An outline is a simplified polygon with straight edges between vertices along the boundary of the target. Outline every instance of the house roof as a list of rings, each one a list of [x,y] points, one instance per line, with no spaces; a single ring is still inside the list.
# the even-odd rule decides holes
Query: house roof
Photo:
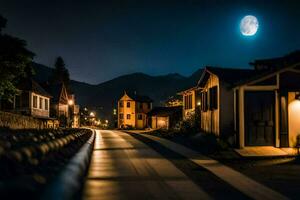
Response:
[[[138,95],[135,93],[131,93],[125,92],[125,94],[126,94],[132,99],[135,101],[140,102],[153,102],[153,101],[150,97],[142,95]]]
[[[251,65],[257,66],[260,65],[264,66],[268,66],[272,68],[274,69],[272,70],[276,70],[283,67],[291,65],[295,63],[299,63],[300,61],[300,50],[296,50],[284,56],[280,57],[273,58],[267,59],[262,59],[256,60],[253,62],[248,63]]]
[[[17,87],[19,89],[25,91],[30,91],[40,95],[43,96],[51,98],[52,96],[40,85],[35,81],[33,79],[27,78],[26,79],[22,79],[19,83]]]
[[[60,100],[61,94],[64,87],[65,87],[63,83],[59,83],[55,84],[47,84],[46,83],[45,88],[53,97],[53,102],[59,102]]]
[[[151,110],[148,114],[148,116],[159,116],[164,117],[174,115],[175,113],[182,112],[182,106],[177,106],[175,107],[156,107]]]
[[[211,73],[217,76],[221,80],[219,81],[225,82],[231,85],[235,84],[235,83],[253,76],[257,74],[258,73],[256,70],[252,69],[246,69],[230,68],[212,67],[208,66],[210,67],[206,67],[198,83],[198,87],[199,87],[203,86],[206,81],[209,77],[210,72]]]

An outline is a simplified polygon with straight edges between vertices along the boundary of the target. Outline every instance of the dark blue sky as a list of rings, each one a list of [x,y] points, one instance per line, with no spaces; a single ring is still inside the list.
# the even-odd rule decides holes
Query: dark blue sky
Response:
[[[249,67],[248,63],[254,59],[279,56],[300,48],[300,1],[284,0],[279,1],[265,0],[256,1],[206,0],[158,1],[154,0],[142,1],[111,0],[103,1],[61,1],[0,0],[0,13],[9,20],[6,32],[24,39],[28,42],[28,47],[37,54],[35,61],[52,67],[55,59],[59,55],[64,58],[72,78],[90,83],[99,83],[127,73],[142,72],[155,75],[178,72],[183,75],[188,75],[204,65],[214,65],[226,67]],[[239,33],[239,23],[241,18],[249,14],[257,16],[260,26],[257,35],[251,38],[246,38]]]

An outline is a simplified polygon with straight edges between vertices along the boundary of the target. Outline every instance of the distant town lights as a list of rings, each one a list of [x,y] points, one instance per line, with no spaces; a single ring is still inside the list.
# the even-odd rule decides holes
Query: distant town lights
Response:
[[[93,117],[95,117],[95,113],[94,112],[90,112],[90,116]]]

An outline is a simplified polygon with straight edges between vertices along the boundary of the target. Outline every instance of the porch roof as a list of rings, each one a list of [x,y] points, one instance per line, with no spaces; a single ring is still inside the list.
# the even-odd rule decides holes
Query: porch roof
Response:
[[[50,98],[52,98],[52,96],[42,87],[35,81],[33,79],[27,78],[26,79],[22,79],[19,83],[17,87],[19,89],[25,91],[30,91],[40,95],[43,96]]]

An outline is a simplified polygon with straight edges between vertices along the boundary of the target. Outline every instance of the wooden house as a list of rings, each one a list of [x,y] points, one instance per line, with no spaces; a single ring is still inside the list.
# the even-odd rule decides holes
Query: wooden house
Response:
[[[182,106],[174,106],[170,107],[156,107],[151,110],[148,114],[148,118],[149,118],[148,122],[150,127],[153,129],[165,129],[167,130],[175,128],[177,124],[181,121],[182,117]]]
[[[130,94],[124,91],[124,95],[119,99],[118,104],[118,127],[121,128],[133,128],[142,129],[146,127],[147,125],[147,114],[152,108],[152,101],[149,97],[145,96],[141,96],[136,94]]]
[[[200,90],[201,128],[204,132],[211,133],[215,134],[225,139],[229,139],[231,137],[233,143],[234,141],[233,127],[234,121],[234,94],[231,87],[235,82],[246,77],[252,76],[255,72],[254,70],[244,69],[227,68],[213,67],[206,67],[201,76],[197,86]]]
[[[188,119],[195,114],[197,107],[199,108],[201,102],[200,101],[199,91],[202,89],[196,86],[194,87],[193,87],[178,93],[180,95],[182,95],[182,102],[183,102],[182,106],[183,112],[182,110],[183,119],[186,120]]]
[[[242,80],[234,86],[234,127],[237,133],[238,146],[242,148],[246,146],[263,146],[286,147],[294,147],[299,144],[300,130],[300,51],[297,51],[283,57],[271,59],[257,60],[251,64],[255,67],[256,71],[261,71],[256,76],[252,76]]]
[[[13,111],[24,115],[28,115],[37,118],[45,118],[45,119],[49,118],[50,114],[50,100],[52,96],[47,92],[36,82],[32,79],[24,79],[22,80],[21,80],[17,87],[20,91],[20,94],[15,96],[14,102],[13,105]]]

